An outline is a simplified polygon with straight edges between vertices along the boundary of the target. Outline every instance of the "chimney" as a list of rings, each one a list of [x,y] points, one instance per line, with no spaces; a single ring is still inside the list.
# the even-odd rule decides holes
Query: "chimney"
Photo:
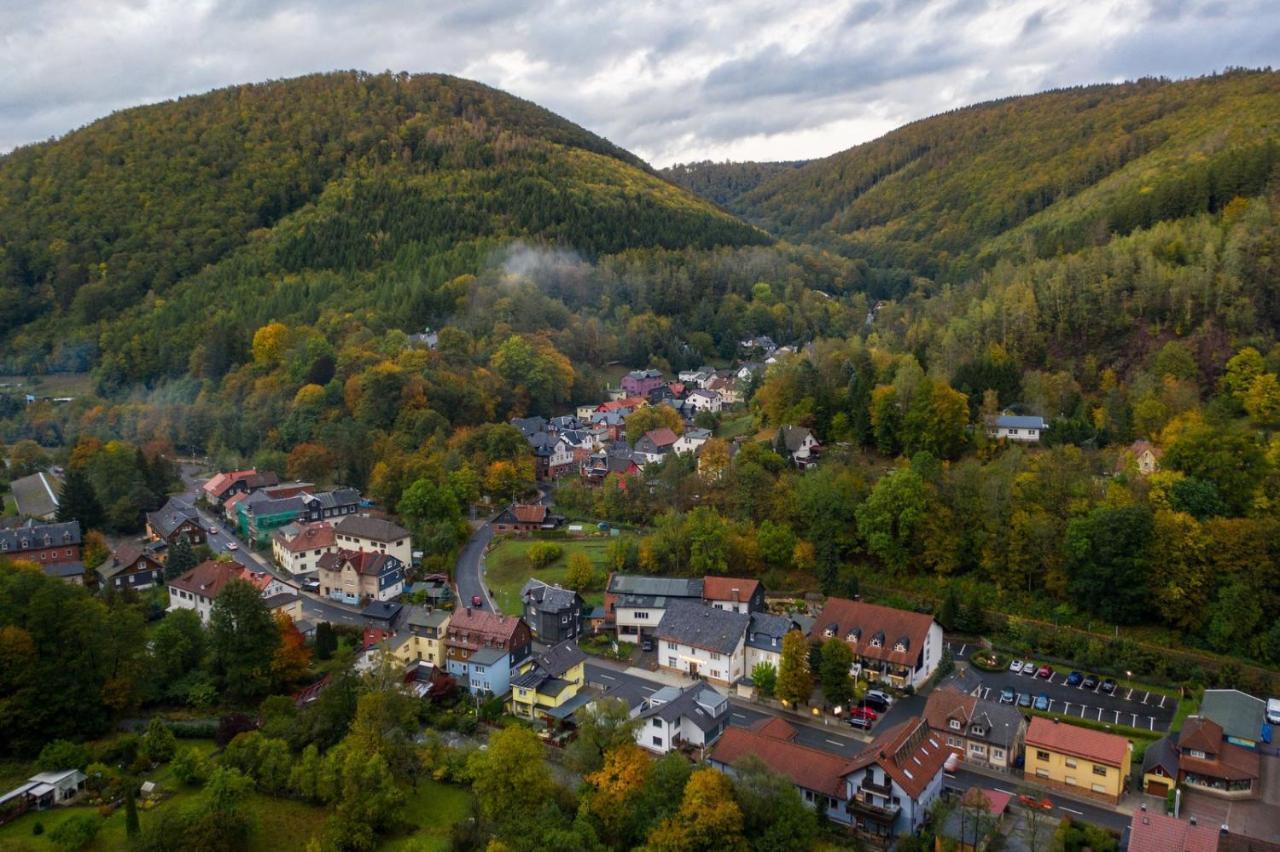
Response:
[[[1193,815],[1189,817],[1189,823],[1192,827],[1197,825],[1197,818]]]
[[[732,599],[735,603],[740,601],[740,592],[739,588],[735,587],[731,591],[732,595]]]

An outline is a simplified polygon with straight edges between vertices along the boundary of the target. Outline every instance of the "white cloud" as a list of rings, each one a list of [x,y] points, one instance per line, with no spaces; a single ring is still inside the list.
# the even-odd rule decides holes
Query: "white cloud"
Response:
[[[980,100],[1060,86],[1154,75],[1186,76],[1275,62],[1280,42],[1280,5],[1270,0],[871,0],[838,3],[827,0],[708,0],[699,4],[605,0],[372,0],[364,3],[326,0],[0,0],[0,150],[61,134],[119,108],[240,83],[335,69],[438,71],[479,79],[546,106],[658,164],[708,158],[796,159],[833,153],[910,120]]]

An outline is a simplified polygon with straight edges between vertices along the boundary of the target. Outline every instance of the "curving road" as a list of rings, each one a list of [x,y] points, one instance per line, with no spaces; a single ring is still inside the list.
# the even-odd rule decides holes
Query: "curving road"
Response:
[[[483,580],[484,558],[485,550],[493,536],[491,524],[487,521],[472,534],[459,556],[455,566],[454,577],[457,594],[458,606],[472,606],[473,595],[481,598],[481,609],[492,611],[496,610]]]

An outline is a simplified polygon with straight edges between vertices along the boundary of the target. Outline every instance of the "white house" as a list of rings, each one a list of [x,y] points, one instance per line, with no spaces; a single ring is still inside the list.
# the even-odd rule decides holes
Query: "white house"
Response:
[[[688,404],[700,413],[704,412],[719,413],[722,408],[722,398],[718,392],[700,388],[689,393],[686,398]]]
[[[208,623],[213,603],[217,596],[231,579],[244,579],[244,568],[237,563],[229,562],[205,561],[168,583],[169,603],[168,610],[189,609],[196,611],[203,623]]]
[[[998,440],[1003,439],[1011,441],[1026,443],[1038,443],[1043,433],[1047,428],[1046,422],[1040,416],[1019,416],[1003,414],[987,420],[987,436]]]
[[[704,748],[714,743],[726,729],[730,717],[728,699],[707,684],[693,684],[686,687],[665,686],[649,696],[631,715],[641,720],[634,736],[638,745],[652,752],[664,754],[683,745]]]
[[[820,448],[820,444],[808,428],[787,425],[780,428],[782,442],[793,463],[798,467],[804,469],[816,464]]]
[[[695,427],[686,429],[684,433],[678,437],[673,447],[674,452],[678,454],[696,453],[701,446],[712,436],[711,430]]]
[[[6,810],[11,802],[26,802],[26,807],[33,810],[45,810],[56,805],[68,804],[74,801],[85,788],[87,777],[84,772],[74,768],[65,770],[45,772],[33,776],[26,782],[0,796],[0,810]]]
[[[612,574],[608,582],[605,597],[605,624],[615,629],[619,641],[639,642],[644,638],[652,638],[668,606],[675,600],[701,601],[703,594],[703,579],[668,578],[636,575]]]
[[[783,639],[788,632],[804,629],[804,625],[794,617],[776,615],[765,612],[753,612],[751,616],[745,643],[745,671],[748,677],[756,666],[762,663],[767,663],[774,666],[775,671],[780,668],[781,651]]]
[[[703,603],[679,600],[669,603],[655,632],[659,667],[725,684],[733,684],[744,676],[745,659],[744,646],[750,618],[748,614],[719,608]]]
[[[829,598],[811,628],[810,639],[818,643],[831,638],[842,638],[855,654],[851,674],[872,681],[884,681],[898,688],[909,686],[919,690],[935,672],[942,656],[943,644],[942,629],[930,615],[840,598]]]
[[[409,531],[387,520],[361,515],[347,515],[333,524],[337,547],[334,552],[340,549],[386,554],[393,557],[405,566],[412,565],[412,543]]]
[[[327,520],[313,523],[292,523],[281,528],[272,534],[272,547],[273,559],[278,566],[291,574],[299,574],[317,570],[320,557],[327,553],[336,552],[338,548],[335,530]]]

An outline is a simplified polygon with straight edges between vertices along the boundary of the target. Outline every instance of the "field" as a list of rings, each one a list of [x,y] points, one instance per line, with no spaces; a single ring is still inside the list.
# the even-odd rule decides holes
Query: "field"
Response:
[[[19,394],[31,393],[37,397],[76,397],[87,396],[92,392],[93,383],[89,373],[55,373],[35,376],[0,374],[0,392],[9,392]]]
[[[422,780],[407,798],[402,811],[403,819],[415,830],[410,834],[390,838],[378,848],[386,850],[412,850],[416,852],[430,852],[437,850],[444,852],[450,848],[450,829],[454,824],[467,818],[471,810],[470,795],[461,788],[429,780]]]
[[[486,582],[494,595],[496,606],[506,614],[519,614],[524,611],[519,592],[527,580],[533,577],[549,584],[563,584],[569,557],[576,552],[584,552],[597,568],[601,579],[607,574],[606,551],[611,539],[601,537],[585,539],[554,540],[563,550],[562,557],[546,568],[534,570],[525,557],[526,550],[535,542],[546,539],[506,538],[486,555]],[[582,595],[588,607],[603,605],[603,592],[593,591]]]

